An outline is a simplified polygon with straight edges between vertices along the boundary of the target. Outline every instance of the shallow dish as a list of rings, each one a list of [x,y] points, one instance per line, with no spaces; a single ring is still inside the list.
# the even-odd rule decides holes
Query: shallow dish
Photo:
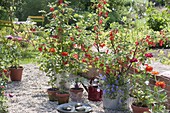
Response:
[[[92,112],[92,107],[91,106],[87,104],[81,103],[82,106],[80,106],[86,109],[82,111],[77,111],[76,109],[77,105],[76,107],[77,103],[76,102],[72,102],[70,103],[62,104],[57,107],[57,110],[61,113],[88,113]],[[71,110],[69,109],[70,110],[65,109],[68,108],[66,107],[71,108]]]

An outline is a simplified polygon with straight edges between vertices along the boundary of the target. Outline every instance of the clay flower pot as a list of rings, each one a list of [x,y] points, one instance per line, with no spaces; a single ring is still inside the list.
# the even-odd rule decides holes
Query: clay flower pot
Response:
[[[10,72],[11,71],[10,75],[11,81],[21,81],[22,77],[23,69],[23,67],[21,66],[17,68],[9,68]]]
[[[84,91],[83,88],[71,88],[70,91],[70,95],[71,101],[77,102],[81,102],[82,101],[83,91]]]
[[[48,96],[50,101],[57,101],[57,97],[56,94],[58,91],[58,89],[56,88],[51,88],[47,89]]]
[[[58,100],[58,104],[61,104],[68,103],[69,99],[69,94],[66,94],[56,93],[56,96]]]
[[[145,113],[143,112],[151,113],[149,110],[149,109],[150,108],[137,106],[133,104],[131,106],[133,113]]]

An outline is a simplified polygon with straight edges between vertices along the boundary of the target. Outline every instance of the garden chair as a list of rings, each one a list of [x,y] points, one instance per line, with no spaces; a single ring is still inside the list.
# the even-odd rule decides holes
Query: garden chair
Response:
[[[13,28],[14,27],[12,21],[2,20],[0,20],[0,27],[9,27]]]
[[[33,21],[39,23],[41,23],[43,27],[44,20],[44,16],[28,16],[28,18],[29,18]]]
[[[2,29],[7,30],[5,31],[9,33],[9,34],[13,32],[14,26],[12,21],[8,20],[0,20],[0,29],[4,28]]]

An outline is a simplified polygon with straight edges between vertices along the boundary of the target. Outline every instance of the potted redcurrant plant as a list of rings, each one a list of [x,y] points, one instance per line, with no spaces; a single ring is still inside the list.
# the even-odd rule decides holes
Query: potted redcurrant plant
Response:
[[[64,101],[60,102],[59,102],[63,96],[59,94],[63,94],[68,97],[65,100],[65,102],[68,102],[69,96],[69,87],[67,87],[68,79],[70,73],[77,75],[78,70],[77,69],[79,63],[80,63],[78,59],[82,56],[79,51],[80,51],[79,45],[80,44],[75,41],[78,35],[74,32],[76,31],[77,33],[78,27],[74,22],[71,22],[71,20],[74,20],[74,11],[73,9],[68,7],[69,3],[65,1],[62,2],[60,1],[49,4],[50,8],[50,12],[46,13],[47,20],[48,18],[50,23],[46,25],[46,36],[45,36],[40,40],[39,49],[41,55],[40,56],[40,69],[41,69],[46,72],[46,75],[50,78],[49,82],[51,86],[52,89],[58,89],[55,91],[56,95],[61,97],[56,97],[59,103],[59,104],[64,103]],[[79,41],[81,41],[80,38]]]
[[[127,26],[119,24],[120,23],[113,23],[106,27],[106,23],[108,19],[108,15],[110,10],[106,7],[109,5],[106,0],[100,0],[94,2],[95,11],[96,11],[91,17],[93,21],[91,25],[91,27],[93,30],[90,35],[91,35],[91,43],[92,45],[90,46],[92,51],[87,54],[88,58],[91,63],[97,70],[99,72],[102,79],[101,83],[102,85],[101,86],[103,90],[103,104],[105,109],[108,110],[128,111],[129,110],[127,101],[129,97],[130,84],[131,76],[132,72],[137,71],[137,68],[140,63],[145,61],[146,59],[144,58],[142,53],[146,52],[149,46],[145,43],[140,45],[139,42],[134,43],[137,41],[137,32],[139,32],[137,28],[134,28],[126,24]],[[142,38],[146,35],[142,34],[141,36]]]

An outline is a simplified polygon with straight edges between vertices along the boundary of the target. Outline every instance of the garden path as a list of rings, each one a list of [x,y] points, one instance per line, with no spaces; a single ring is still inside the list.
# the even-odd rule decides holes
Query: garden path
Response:
[[[24,67],[23,78],[21,82],[9,82],[8,85],[6,93],[8,98],[8,104],[9,108],[8,109],[9,113],[58,113],[57,108],[57,104],[58,103],[49,101],[48,98],[46,91],[49,88],[48,83],[48,79],[43,72],[39,70],[38,66],[35,64],[25,64]],[[152,67],[153,65],[154,69],[160,72],[160,74],[165,74],[170,76],[170,66],[161,64],[162,63],[156,62],[152,62]],[[102,102],[92,102],[87,100],[89,99],[84,99],[84,100],[85,103],[89,103],[93,108],[93,113],[104,113],[104,111],[102,107]],[[84,91],[85,98],[87,97],[87,93],[85,92]],[[117,113],[119,112],[114,112]]]
[[[159,72],[159,75],[163,75],[169,77],[170,79],[170,65],[165,65],[157,61],[156,63],[156,61],[152,61],[151,64],[154,70]],[[158,60],[159,59],[163,58],[161,57],[166,57],[169,58],[170,53],[170,49],[166,49],[162,50],[163,49],[159,49],[152,51],[154,58],[157,58],[159,56]],[[160,56],[159,57],[160,53],[162,53],[162,55]]]
[[[8,109],[9,113],[58,113],[57,108],[57,102],[52,102],[48,100],[48,98],[46,90],[49,88],[48,83],[48,77],[46,77],[44,73],[39,70],[38,66],[37,66],[34,64],[28,64],[24,65],[23,77],[21,82],[9,82],[8,85],[6,93],[8,98],[8,104],[9,108]],[[88,99],[83,99],[87,101],[84,103],[89,103],[93,108],[94,112],[92,113],[104,113],[102,107],[102,102],[90,102],[86,100]],[[86,98],[87,96],[87,94],[84,90],[85,96]]]

